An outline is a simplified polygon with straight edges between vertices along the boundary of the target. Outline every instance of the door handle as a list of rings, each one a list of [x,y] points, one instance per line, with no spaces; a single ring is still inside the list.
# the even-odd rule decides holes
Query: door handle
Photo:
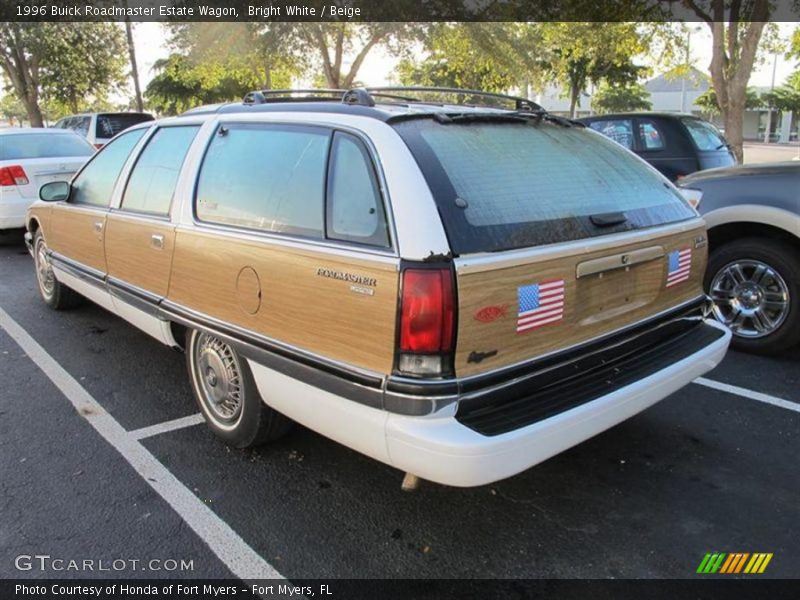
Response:
[[[159,234],[153,234],[151,237],[151,246],[156,249],[161,250],[164,248],[164,236]]]
[[[95,232],[100,233],[102,232],[104,225],[103,221],[99,221],[94,223],[94,228]]]

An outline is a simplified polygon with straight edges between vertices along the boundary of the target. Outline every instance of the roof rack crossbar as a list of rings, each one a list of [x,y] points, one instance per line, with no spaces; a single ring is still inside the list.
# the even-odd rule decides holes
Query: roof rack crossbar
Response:
[[[390,98],[389,93],[412,93],[416,92],[431,93],[445,93],[456,94],[466,96],[475,96],[509,101],[513,101],[515,106],[516,110],[528,110],[535,111],[542,110],[542,107],[528,98],[504,94],[467,89],[429,86],[384,86],[382,87],[372,87],[366,88],[366,91],[378,95],[383,95]]]
[[[278,89],[258,90],[247,93],[243,100],[243,104],[263,104],[273,102],[324,99],[330,99],[320,97],[327,96],[331,96],[331,99],[339,99],[348,91],[343,89],[319,88],[313,89]]]

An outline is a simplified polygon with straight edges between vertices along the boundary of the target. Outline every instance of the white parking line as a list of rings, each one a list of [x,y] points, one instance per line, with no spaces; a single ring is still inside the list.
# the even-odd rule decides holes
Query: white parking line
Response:
[[[256,552],[233,530],[187,488],[136,439],[128,432],[18,324],[0,307],[0,325],[72,404],[79,414],[85,418],[105,440],[115,448],[146,482],[167,502],[235,576],[243,580],[270,579],[283,579],[279,572]]]
[[[768,404],[779,407],[795,412],[800,413],[800,404],[782,399],[774,396],[732,385],[700,377],[693,381],[693,383],[721,391],[737,395]]]
[[[172,431],[193,426],[206,422],[201,413],[191,415],[145,427],[128,432],[131,436],[138,440],[142,440],[153,436]]]

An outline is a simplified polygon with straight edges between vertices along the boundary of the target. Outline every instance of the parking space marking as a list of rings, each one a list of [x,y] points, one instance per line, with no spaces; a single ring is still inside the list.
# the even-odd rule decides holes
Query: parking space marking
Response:
[[[201,424],[206,422],[201,413],[191,415],[145,427],[128,432],[132,436],[138,440],[142,440],[157,435]]]
[[[272,579],[284,579],[282,575],[256,552],[230,527],[188,489],[135,438],[118,423],[96,400],[7,313],[0,307],[0,325],[26,354],[105,440],[115,448],[154,491],[160,495],[207,545],[235,576],[243,580]]]
[[[786,409],[795,412],[800,413],[800,403],[790,401],[763,393],[732,385],[700,377],[692,382],[700,385],[721,391],[737,395],[768,404]]]

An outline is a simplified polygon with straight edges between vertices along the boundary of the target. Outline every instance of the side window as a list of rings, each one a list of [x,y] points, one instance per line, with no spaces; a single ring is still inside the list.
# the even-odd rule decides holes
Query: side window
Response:
[[[352,135],[337,132],[334,138],[329,169],[327,215],[327,226],[328,238],[388,247],[389,239],[383,205],[375,172],[369,155],[361,142]]]
[[[633,150],[633,125],[631,119],[610,119],[608,120],[599,120],[590,123],[590,127],[594,130],[599,132],[627,148]]]
[[[71,202],[82,204],[105,207],[109,205],[115,184],[123,167],[133,148],[147,129],[138,129],[120,136],[107,145],[95,155],[75,179],[72,186]]]
[[[209,146],[200,171],[196,195],[196,215],[199,220],[210,222],[319,238],[324,237],[323,215],[326,161],[330,132],[316,127],[231,124],[220,127]]]
[[[78,119],[76,119],[76,123],[74,125],[75,130],[79,133],[85,137],[88,136],[91,121],[91,117],[86,116]]]
[[[145,147],[137,158],[124,192],[121,208],[126,210],[164,215],[168,214],[177,182],[178,176],[189,148],[200,126],[177,126],[160,128],[148,141]]]
[[[665,147],[664,141],[660,131],[652,120],[639,119],[639,132],[640,147],[644,150],[648,151],[661,150]]]

